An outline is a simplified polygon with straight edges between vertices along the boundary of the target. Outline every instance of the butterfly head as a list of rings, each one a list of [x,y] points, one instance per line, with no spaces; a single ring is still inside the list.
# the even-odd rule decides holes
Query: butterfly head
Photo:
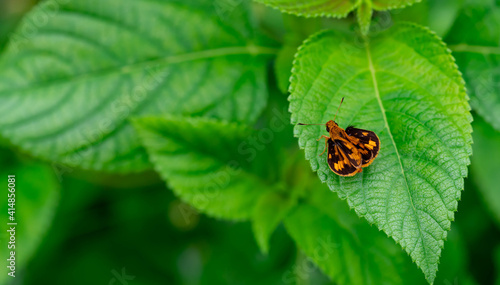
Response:
[[[326,123],[326,131],[329,132],[336,129],[337,127],[338,129],[338,125],[335,121],[331,120]]]

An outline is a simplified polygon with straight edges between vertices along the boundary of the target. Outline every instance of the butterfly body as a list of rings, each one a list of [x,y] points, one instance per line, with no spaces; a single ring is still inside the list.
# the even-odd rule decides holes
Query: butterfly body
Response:
[[[353,176],[358,173],[362,172],[362,168],[370,165],[374,160],[378,154],[380,147],[380,141],[378,137],[374,132],[349,126],[344,130],[335,122],[336,114],[333,120],[328,121],[325,125],[329,136],[323,135],[317,140],[325,139],[325,148],[321,155],[327,150],[327,161],[330,168],[333,172],[341,176]],[[322,124],[307,124],[299,123],[299,125],[324,125]],[[337,111],[339,111],[344,98],[343,97]]]
[[[323,136],[319,139],[325,138],[325,150],[327,150],[327,161],[330,168],[333,172],[341,176],[353,176],[357,173],[361,172],[363,167],[369,166],[378,154],[380,147],[380,142],[378,137],[374,132],[366,130],[355,128],[351,126],[344,131],[335,121],[331,120],[326,123],[326,129],[329,133],[329,136]]]

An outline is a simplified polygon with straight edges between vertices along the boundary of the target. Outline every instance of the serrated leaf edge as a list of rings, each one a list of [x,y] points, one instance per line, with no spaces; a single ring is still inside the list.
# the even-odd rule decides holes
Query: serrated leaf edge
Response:
[[[450,69],[454,71],[454,78],[461,86],[461,90],[459,94],[466,100],[467,110],[468,110],[467,117],[470,124],[473,120],[473,118],[470,112],[469,96],[468,96],[465,82],[453,56],[452,57],[452,52],[437,34],[428,28],[411,22],[403,22],[398,24],[398,26],[409,26],[420,30],[430,35],[441,47],[444,53],[448,55]],[[320,31],[306,39],[300,47],[295,55],[290,79],[289,94],[288,101],[290,101],[291,94],[294,92],[295,86],[297,83],[297,79],[295,75],[300,70],[297,63],[298,60],[302,55],[304,48],[310,43],[330,32],[334,32],[334,30],[328,29]],[[403,247],[400,242],[393,238],[393,236],[386,233],[379,225],[374,222],[370,222],[365,218],[366,214],[363,214],[353,207],[349,197],[341,197],[337,194],[341,200],[347,200],[350,209],[354,209],[357,215],[364,218],[371,225],[376,225],[379,230],[384,232],[389,237],[399,245],[406,251],[406,248]],[[466,166],[470,165],[470,157],[472,154],[472,127],[470,127],[466,137],[466,143],[469,143],[467,150],[469,155],[467,161]],[[444,238],[442,243],[438,243],[440,251],[444,248],[444,242],[447,237],[447,233],[451,228],[447,228],[444,232]],[[437,270],[433,273],[432,280],[428,279],[427,274],[424,274],[428,282],[432,285],[436,275]],[[295,125],[294,114],[289,106],[289,110],[291,114],[291,123]],[[448,221],[454,221],[454,214],[451,218],[447,217]],[[320,179],[322,183],[326,183],[326,179]],[[458,211],[458,207],[452,211],[454,213]],[[312,171],[317,172],[318,170],[312,167]],[[298,138],[298,136],[295,132],[293,136]],[[298,145],[302,149],[306,148],[304,146]],[[334,190],[329,187],[332,192],[337,192]],[[414,263],[415,261],[408,252]],[[468,171],[464,177],[463,178],[467,177]],[[311,161],[309,160],[311,166],[313,166]],[[437,255],[441,257],[441,252]],[[460,191],[464,191],[463,187]],[[458,201],[461,200],[459,196]],[[439,258],[437,263],[439,265]]]
[[[305,13],[292,11],[284,9],[283,9],[278,5],[274,5],[270,3],[266,2],[262,0],[253,0],[256,2],[278,10],[283,13],[289,14],[301,17],[310,18],[324,17],[329,18],[334,18],[338,19],[345,18],[346,16],[357,8],[359,4],[359,1],[352,6],[350,10],[349,10],[345,13],[340,13],[338,14],[325,12],[317,13]]]

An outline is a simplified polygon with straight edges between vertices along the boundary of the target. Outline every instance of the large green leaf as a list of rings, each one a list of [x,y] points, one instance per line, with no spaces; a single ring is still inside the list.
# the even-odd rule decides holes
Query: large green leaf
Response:
[[[344,17],[359,6],[362,1],[366,1],[374,10],[385,10],[405,7],[412,4],[421,1],[419,0],[334,0],[274,0],[254,0],[256,1],[278,9],[284,12],[307,17],[318,17],[322,16],[329,17]]]
[[[432,283],[436,273],[440,254],[463,188],[471,151],[471,118],[463,81],[450,54],[438,37],[427,30],[416,25],[406,24],[392,28],[369,40],[365,38],[363,49],[353,41],[353,35],[345,35],[332,31],[324,31],[309,38],[298,51],[294,65],[289,98],[292,123],[324,123],[333,118],[342,97],[346,99],[336,119],[341,127],[352,125],[373,131],[379,136],[381,143],[380,153],[372,164],[355,177],[339,177],[328,168],[325,155],[318,156],[324,149],[324,142],[315,140],[325,133],[325,126],[295,126],[294,131],[313,169],[324,182],[362,216],[382,229],[404,248],[423,271],[428,281]],[[347,48],[339,48],[339,44]]]
[[[0,242],[2,246],[0,249],[0,256],[4,262],[4,266],[0,267],[0,284],[7,284],[6,280],[15,280],[21,278],[24,268],[33,256],[51,224],[59,198],[59,185],[51,168],[47,166],[36,163],[21,163],[15,160],[6,161],[5,157],[12,157],[2,150],[2,167],[0,171],[0,175],[5,182],[5,197],[0,206],[2,224],[0,236]],[[11,193],[7,191],[8,175],[15,175],[15,198],[14,204],[15,212],[13,216],[15,220],[11,221],[8,212],[7,194]],[[10,256],[10,251],[15,251],[15,279],[7,275],[10,271],[6,266],[11,263],[6,261]],[[13,248],[8,248],[10,237],[9,227],[15,227],[15,244],[9,244]],[[18,223],[14,225],[8,225],[7,222]]]
[[[500,6],[493,0],[489,0],[473,1],[469,0],[464,5],[457,18],[445,39],[452,49],[457,60],[457,63],[465,78],[470,95],[472,108],[476,111],[488,122],[493,125],[496,130],[500,131],[500,28]]]
[[[136,127],[154,165],[156,170],[181,199],[186,201],[198,209],[212,216],[230,219],[246,219],[252,216],[258,200],[263,193],[274,189],[272,184],[266,180],[256,156],[257,151],[245,141],[253,139],[255,134],[249,129],[236,124],[230,124],[206,118],[195,118],[167,116],[163,118],[144,118],[136,121]],[[272,160],[272,156],[262,149],[259,154]]]
[[[133,116],[172,113],[185,115],[214,117],[243,122],[254,122],[266,103],[265,71],[266,59],[262,54],[276,53],[274,49],[256,46],[251,24],[244,5],[238,7],[231,13],[219,18],[211,1],[91,0],[74,0],[55,5],[49,1],[40,5],[28,15],[12,38],[9,46],[0,61],[0,133],[35,156],[86,169],[117,171],[139,171],[149,167],[147,157],[127,119]]]

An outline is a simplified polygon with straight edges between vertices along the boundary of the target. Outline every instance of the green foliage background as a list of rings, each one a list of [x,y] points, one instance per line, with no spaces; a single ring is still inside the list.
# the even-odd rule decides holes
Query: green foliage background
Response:
[[[335,1],[265,0],[168,0],[105,1],[61,0],[2,0],[0,4],[0,175],[16,174],[17,261],[16,278],[9,277],[5,266],[0,267],[0,284],[226,284],[500,284],[500,97],[500,2],[493,0],[339,0]],[[375,163],[353,178],[335,176],[326,165],[322,142],[315,139],[324,133],[324,126],[298,127],[297,123],[323,123],[333,118],[341,97],[346,99],[336,120],[342,128],[350,124],[377,132],[383,145]],[[6,244],[7,192],[0,204],[0,254],[3,261],[9,256]],[[130,279],[119,279],[124,272]]]

